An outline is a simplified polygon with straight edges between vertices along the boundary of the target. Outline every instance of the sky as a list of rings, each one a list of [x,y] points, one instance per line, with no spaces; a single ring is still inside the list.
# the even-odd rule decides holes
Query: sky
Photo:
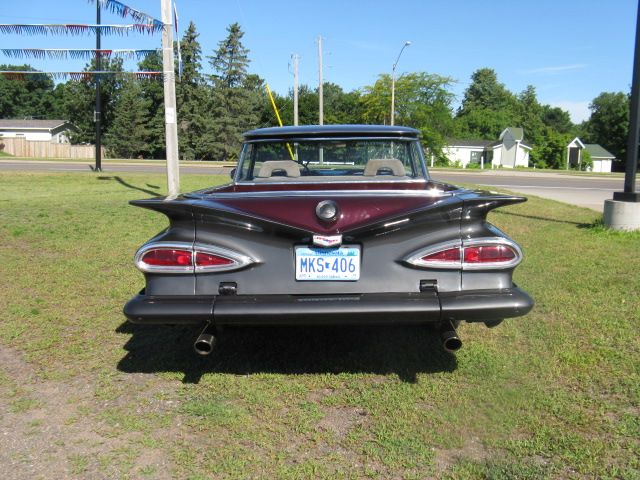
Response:
[[[316,87],[318,82],[317,38],[322,35],[324,55],[324,80],[338,84],[347,91],[373,84],[381,73],[389,73],[404,43],[410,40],[397,65],[397,74],[420,71],[451,77],[455,80],[453,91],[460,102],[474,70],[484,67],[492,67],[509,90],[518,93],[530,84],[536,87],[539,100],[569,111],[575,123],[588,119],[590,101],[603,91],[630,91],[637,4],[634,0],[481,0],[406,0],[399,2],[384,0],[263,1],[257,0],[176,0],[180,32],[184,32],[191,20],[196,24],[204,57],[211,55],[225,36],[228,24],[239,22],[245,34],[242,41],[250,51],[250,71],[263,77],[274,91],[285,95],[294,83],[290,68],[292,53],[300,54],[300,83]],[[95,5],[86,0],[2,0],[0,23],[95,23]],[[0,33],[0,48],[95,48],[95,40],[90,36],[25,36]],[[103,36],[102,48],[160,48],[161,35],[131,34],[125,37]],[[0,51],[0,63],[29,63],[39,69],[81,71],[86,61],[16,60],[4,57]],[[160,0],[119,0],[132,7],[160,19]],[[102,24],[135,23],[108,12],[102,12]],[[203,58],[204,72],[211,71],[207,59]],[[128,69],[136,70],[135,63],[128,63]]]

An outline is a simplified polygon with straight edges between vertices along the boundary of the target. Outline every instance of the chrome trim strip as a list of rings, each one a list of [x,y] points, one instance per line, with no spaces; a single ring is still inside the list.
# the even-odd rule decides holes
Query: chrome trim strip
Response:
[[[441,198],[453,196],[459,190],[447,192],[436,189],[431,189],[427,190],[369,190],[357,191],[333,190],[311,191],[286,191],[282,190],[278,191],[250,192],[238,192],[218,193],[202,194],[202,197],[194,195],[189,195],[189,198],[201,198],[205,199],[226,198],[251,198],[249,197],[262,198],[299,197],[349,197],[353,198],[388,197],[396,197],[400,196],[413,197]]]
[[[329,142],[353,140],[355,141],[366,140],[376,141],[377,140],[389,140],[401,142],[410,142],[419,140],[417,136],[402,135],[396,136],[362,136],[356,135],[334,136],[330,134],[330,136],[299,136],[299,134],[292,134],[288,135],[276,135],[260,137],[246,138],[243,143],[245,144],[256,143],[295,143],[303,141],[312,142]]]
[[[144,245],[137,251],[134,257],[134,262],[137,268],[143,272],[152,273],[165,273],[180,274],[193,273],[193,263],[194,259],[193,250],[193,244],[184,242],[153,242]],[[154,249],[174,249],[187,250],[192,252],[192,265],[188,266],[155,266],[149,265],[142,261],[142,258],[145,253]]]
[[[284,182],[268,181],[254,182],[256,181],[239,181],[235,182],[235,185],[248,186],[283,185],[288,185],[297,184],[302,186],[305,185],[316,185],[320,184],[325,185],[337,184],[380,183],[393,183],[397,184],[410,183],[423,183],[426,185],[430,181],[422,177],[418,178],[400,179],[383,179],[372,177],[362,177],[362,180],[356,180],[332,179],[331,176],[318,176],[324,180],[310,181],[300,181],[292,180]],[[361,190],[343,190],[351,192]]]
[[[207,245],[196,243],[195,244],[183,242],[153,242],[142,246],[136,253],[134,257],[134,262],[137,268],[143,272],[152,273],[185,274],[219,272],[237,270],[258,262],[250,257],[222,247]],[[149,265],[142,261],[142,258],[146,252],[155,249],[174,249],[187,250],[192,253],[192,264],[189,266],[157,266]],[[206,266],[200,267],[195,265],[196,254],[199,252],[208,253],[222,256],[233,261],[233,264],[220,266]]]

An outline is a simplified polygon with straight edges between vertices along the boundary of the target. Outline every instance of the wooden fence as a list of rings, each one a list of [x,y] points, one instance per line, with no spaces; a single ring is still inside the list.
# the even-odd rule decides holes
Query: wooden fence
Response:
[[[0,138],[0,150],[18,157],[50,158],[91,159],[95,157],[95,145],[81,145],[61,144],[44,141],[30,141],[23,138]],[[105,155],[104,148],[102,148],[103,158]]]

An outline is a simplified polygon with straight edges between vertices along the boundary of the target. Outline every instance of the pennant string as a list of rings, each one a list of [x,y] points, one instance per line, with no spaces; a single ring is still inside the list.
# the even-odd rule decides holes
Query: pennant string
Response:
[[[123,79],[132,77],[141,80],[152,80],[164,78],[163,72],[157,71],[140,71],[130,72],[108,71],[93,71],[73,72],[51,71],[0,71],[0,75],[11,80],[25,80],[32,75],[45,75],[55,80],[62,79],[68,79],[76,81],[87,81],[96,78],[108,78]]]
[[[145,24],[149,24],[153,25],[155,30],[160,30],[164,27],[164,23],[150,15],[126,5],[116,0],[88,0],[90,4],[98,1],[101,7],[106,8],[111,11],[111,12],[124,18],[130,17],[137,22]]]
[[[32,35],[50,35],[68,34],[76,36],[88,34],[94,34],[98,33],[108,35],[127,35],[131,32],[153,34],[163,29],[163,25],[160,21],[160,24],[150,23],[143,23],[126,25],[86,24],[0,24],[0,33],[7,34]]]
[[[19,59],[24,58],[44,59],[46,58],[58,60],[73,59],[88,59],[95,58],[98,54],[103,58],[120,58],[129,60],[134,59],[141,60],[151,54],[162,51],[159,49],[146,49],[142,50],[130,49],[103,49],[99,50],[95,49],[0,49],[0,50],[6,57]]]

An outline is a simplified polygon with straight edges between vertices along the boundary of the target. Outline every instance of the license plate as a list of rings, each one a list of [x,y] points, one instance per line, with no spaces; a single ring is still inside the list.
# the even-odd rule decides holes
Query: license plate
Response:
[[[295,248],[295,260],[296,280],[309,281],[354,281],[359,279],[360,273],[360,246],[342,246],[338,248],[317,248],[300,246]]]

